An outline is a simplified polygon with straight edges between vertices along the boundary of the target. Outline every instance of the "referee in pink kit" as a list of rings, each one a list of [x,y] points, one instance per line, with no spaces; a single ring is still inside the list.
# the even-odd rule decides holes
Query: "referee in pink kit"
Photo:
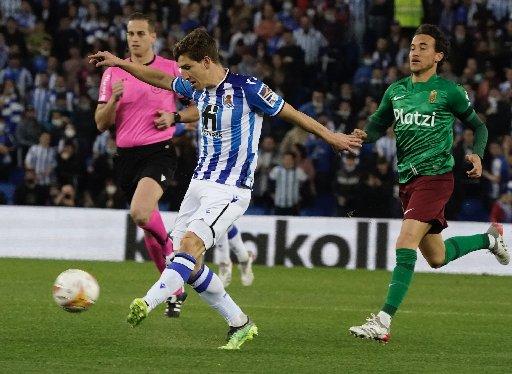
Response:
[[[165,268],[165,258],[173,253],[173,244],[168,235],[158,209],[158,202],[173,177],[176,167],[176,154],[171,140],[175,130],[172,124],[180,120],[175,103],[178,96],[173,92],[156,88],[137,79],[123,70],[116,67],[109,67],[103,74],[99,91],[98,105],[94,116],[98,130],[102,132],[115,124],[117,152],[114,163],[118,184],[130,200],[130,214],[135,223],[144,230],[144,242],[149,255],[161,273]],[[156,38],[154,22],[141,13],[134,13],[129,18],[127,26],[127,40],[131,61],[150,66],[174,76],[180,76],[179,68],[176,62],[155,55],[153,48]],[[181,288],[167,303],[166,315],[170,317],[179,317],[182,304],[187,295]]]

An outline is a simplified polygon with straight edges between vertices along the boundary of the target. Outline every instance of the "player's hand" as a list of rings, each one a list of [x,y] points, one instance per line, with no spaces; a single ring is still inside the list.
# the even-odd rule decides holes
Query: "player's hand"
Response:
[[[90,63],[94,64],[96,67],[107,66],[116,66],[120,64],[123,60],[118,57],[107,51],[101,51],[94,54],[88,56],[89,60],[89,64]]]
[[[342,133],[333,133],[330,139],[329,143],[335,150],[340,151],[346,150],[354,154],[357,154],[359,149],[362,145],[362,139],[354,135],[349,135]]]
[[[466,161],[472,164],[473,168],[467,172],[468,177],[471,178],[475,179],[481,177],[482,173],[482,166],[480,157],[476,154],[470,154],[465,157]]]
[[[114,98],[115,102],[118,102],[122,96],[124,91],[124,88],[123,81],[122,80],[115,82],[112,86],[112,95]]]
[[[356,136],[364,141],[367,137],[367,133],[363,130],[359,129],[354,129],[352,133],[350,134]]]
[[[157,112],[157,117],[154,122],[155,123],[155,127],[159,130],[164,130],[174,125],[175,124],[174,119],[174,114],[170,112],[162,111],[164,110],[160,110],[158,111]]]

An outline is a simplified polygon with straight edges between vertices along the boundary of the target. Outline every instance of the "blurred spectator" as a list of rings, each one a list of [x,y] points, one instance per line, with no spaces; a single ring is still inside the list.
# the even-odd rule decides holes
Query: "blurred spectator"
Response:
[[[338,216],[352,216],[354,212],[356,195],[358,195],[357,188],[360,178],[360,172],[358,168],[359,160],[354,154],[346,153],[341,158],[341,163],[340,167],[337,171],[334,187],[337,203],[337,212]]]
[[[16,54],[10,54],[8,62],[8,66],[0,71],[0,84],[3,84],[5,81],[10,80],[14,81],[17,89],[21,97],[25,97],[29,90],[33,84],[33,80],[32,75],[29,70],[22,66],[20,56]]]
[[[96,205],[100,208],[118,209],[122,209],[126,208],[126,201],[123,194],[120,190],[116,185],[112,179],[107,179],[103,191],[101,191]]]
[[[0,181],[7,181],[12,167],[12,158],[11,154],[14,149],[14,138],[9,133],[5,121],[0,116]]]
[[[278,152],[274,138],[267,136],[262,139],[258,154],[258,162],[255,171],[255,179],[253,187],[253,196],[254,204],[264,206],[264,207],[269,206],[270,201],[269,184],[269,172],[279,163]]]
[[[79,205],[77,205],[75,188],[71,184],[66,184],[61,187],[58,193],[55,197],[53,201],[53,205],[57,206],[68,207],[75,207]]]
[[[50,186],[54,179],[54,172],[57,165],[56,152],[54,148],[50,146],[51,138],[49,133],[44,132],[40,135],[38,144],[30,147],[25,159],[25,168],[34,170],[36,174],[36,181],[38,185],[45,186]]]
[[[499,199],[492,204],[489,220],[491,222],[508,223],[512,223],[512,182],[508,182],[507,191],[501,195]]]
[[[492,202],[500,196],[508,182],[508,166],[507,161],[503,155],[502,146],[496,142],[491,142],[488,147],[489,152],[489,156],[486,160],[482,176],[483,178],[487,179],[489,186],[487,191],[488,197]]]
[[[16,133],[15,135],[17,143],[18,149],[18,160],[20,161],[24,160],[29,148],[34,145],[38,143],[39,137],[41,133],[41,128],[36,119],[36,113],[34,108],[32,105],[28,105],[23,115],[21,120],[16,129]]]
[[[49,88],[49,78],[47,72],[42,72],[44,73],[39,73],[36,77],[36,84],[35,88],[32,93],[31,104],[35,110],[38,123],[42,124],[46,124],[49,119],[49,115],[51,104],[51,92]]]
[[[48,189],[42,186],[37,184],[35,171],[31,169],[26,169],[23,182],[16,187],[14,194],[14,205],[46,205],[48,197]]]
[[[307,176],[302,169],[298,168],[295,163],[295,154],[291,152],[286,152],[282,157],[281,165],[275,167],[270,171],[269,178],[273,186],[270,190],[275,192],[273,194],[275,210],[274,208],[274,214],[279,215],[298,215],[299,209],[301,185],[307,180]]]

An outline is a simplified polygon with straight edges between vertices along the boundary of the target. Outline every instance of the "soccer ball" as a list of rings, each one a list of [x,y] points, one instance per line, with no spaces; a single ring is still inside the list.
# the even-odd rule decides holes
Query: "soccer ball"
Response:
[[[55,281],[52,291],[55,302],[66,311],[74,313],[82,312],[86,310],[95,303],[99,296],[99,286],[95,278],[87,272],[77,269],[68,269],[60,274]]]

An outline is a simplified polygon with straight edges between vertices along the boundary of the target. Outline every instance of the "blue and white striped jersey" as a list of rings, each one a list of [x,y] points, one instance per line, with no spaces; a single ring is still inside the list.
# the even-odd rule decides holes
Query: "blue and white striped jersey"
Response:
[[[193,179],[208,180],[223,184],[251,188],[254,180],[254,172],[257,162],[259,140],[264,113],[273,117],[278,114],[284,105],[284,100],[261,81],[253,77],[234,74],[227,71],[224,79],[218,86],[201,90],[195,90],[187,80],[179,77],[175,78],[172,84],[172,89],[183,96],[194,100],[198,108],[200,116],[199,157]]]

